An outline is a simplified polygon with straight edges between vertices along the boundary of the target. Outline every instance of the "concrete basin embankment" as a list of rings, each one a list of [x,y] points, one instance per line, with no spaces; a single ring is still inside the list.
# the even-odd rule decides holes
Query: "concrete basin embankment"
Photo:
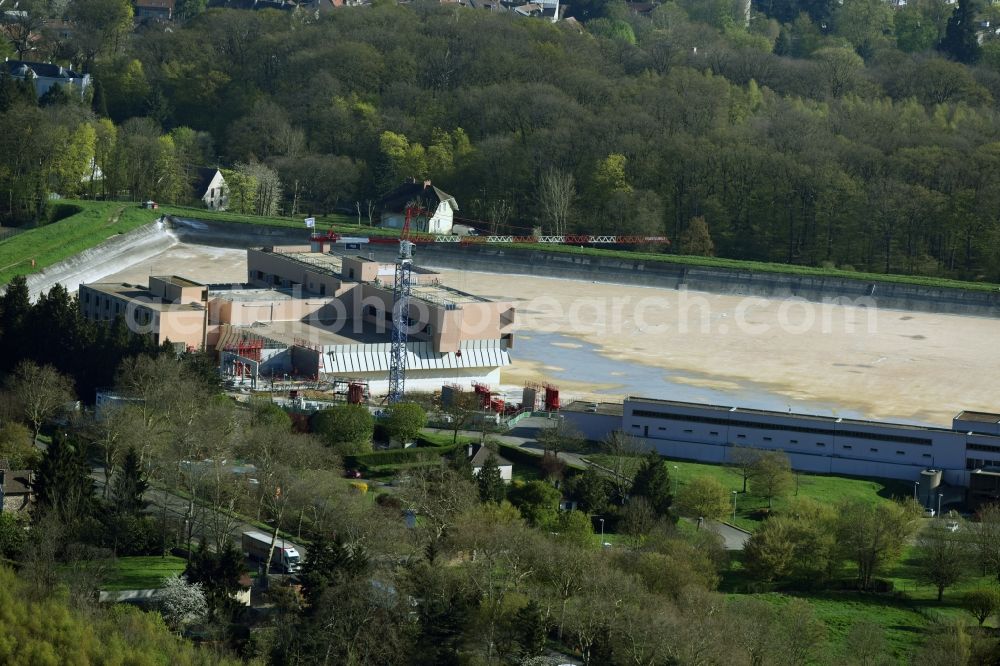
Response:
[[[697,267],[656,261],[546,252],[537,250],[443,244],[419,246],[415,259],[425,265],[451,269],[569,279],[770,298],[799,298],[813,302],[840,302],[844,304],[936,313],[1000,317],[1000,292],[966,290],[836,277],[818,277],[734,269]],[[59,281],[73,292],[81,282],[93,281],[148,259],[179,242],[233,248],[306,243],[309,230],[165,216],[161,221],[112,238],[28,278],[33,298]],[[368,246],[364,251],[381,260],[391,260],[396,252],[393,244]],[[367,227],[359,227],[357,236],[366,236]]]

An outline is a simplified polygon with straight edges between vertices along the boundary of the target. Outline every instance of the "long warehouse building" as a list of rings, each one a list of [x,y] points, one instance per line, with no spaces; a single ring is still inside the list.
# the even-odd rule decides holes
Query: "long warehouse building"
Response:
[[[643,445],[665,456],[714,463],[728,463],[736,446],[785,451],[794,469],[808,472],[920,481],[929,469],[940,473],[943,482],[958,486],[983,486],[986,478],[1000,473],[1000,414],[964,411],[954,418],[951,428],[943,428],[702,404],[628,396],[623,403],[572,403],[563,409],[565,418],[592,440],[600,440],[616,429],[636,437]],[[1000,480],[986,484],[1000,486]]]

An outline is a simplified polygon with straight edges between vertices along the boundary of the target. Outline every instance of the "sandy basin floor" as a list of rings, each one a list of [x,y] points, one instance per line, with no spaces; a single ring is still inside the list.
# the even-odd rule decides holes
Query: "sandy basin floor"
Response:
[[[944,425],[961,409],[1000,410],[1000,320],[984,318],[805,303],[793,300],[752,298],[557,279],[442,270],[441,282],[462,290],[493,298],[513,300],[518,308],[519,330],[512,356],[514,364],[503,373],[503,384],[514,387],[526,381],[553,379],[568,393],[608,399],[641,392],[648,378],[666,376],[672,386],[708,391],[730,404],[748,404],[739,396],[768,395],[767,407],[779,403],[798,410],[912,420]],[[150,261],[108,277],[112,280],[141,281],[150,274],[174,273],[207,283],[240,282],[246,280],[245,251],[179,244]],[[649,396],[688,399],[688,394],[665,395],[662,388],[650,383]]]

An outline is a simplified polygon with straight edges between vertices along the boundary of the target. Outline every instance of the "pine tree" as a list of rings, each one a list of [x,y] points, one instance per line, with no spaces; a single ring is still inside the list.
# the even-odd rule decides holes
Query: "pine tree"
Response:
[[[191,583],[202,583],[208,605],[210,616],[215,619],[222,614],[229,615],[236,607],[233,595],[238,591],[239,581],[245,570],[244,556],[230,544],[220,552],[209,551],[206,546],[206,542],[202,541],[197,551],[193,553],[183,575]]]
[[[945,35],[937,48],[946,53],[959,62],[970,64],[978,61],[981,51],[977,33],[978,25],[977,16],[980,10],[978,0],[958,0],[958,3],[947,24]]]
[[[502,502],[506,493],[505,485],[499,467],[497,458],[495,454],[491,452],[486,459],[478,474],[477,483],[479,492],[480,500],[484,502],[492,502],[498,504]]]
[[[118,473],[115,478],[111,488],[113,506],[116,513],[122,514],[135,515],[141,512],[148,503],[142,498],[149,485],[145,474],[140,466],[139,457],[134,447],[129,447]]]
[[[518,641],[522,657],[533,657],[541,654],[545,647],[546,635],[541,607],[532,599],[528,604],[517,611],[515,621],[515,625],[519,631]]]
[[[370,560],[364,550],[359,547],[351,547],[344,543],[339,534],[331,540],[321,535],[310,544],[308,559],[306,558],[303,572],[301,576],[302,591],[310,608],[316,608],[324,590],[367,572],[370,566]]]
[[[81,446],[69,440],[63,435],[57,434],[52,440],[39,467],[36,483],[37,502],[40,508],[54,512],[64,522],[77,521],[82,517],[90,514],[93,508],[93,483],[87,458]]]
[[[31,336],[27,335],[26,325],[32,308],[26,278],[22,276],[16,276],[7,284],[5,292],[0,297],[0,342],[4,351],[0,356],[0,374],[14,367],[21,359],[26,358],[27,343]]]
[[[650,452],[645,458],[634,480],[631,495],[644,497],[658,516],[666,515],[672,503],[671,480],[661,457],[656,452]]]

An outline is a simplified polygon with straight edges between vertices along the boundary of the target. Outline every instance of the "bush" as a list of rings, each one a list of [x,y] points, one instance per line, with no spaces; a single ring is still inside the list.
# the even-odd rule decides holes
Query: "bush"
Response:
[[[403,402],[391,405],[385,424],[386,428],[391,438],[406,442],[413,441],[427,422],[427,416],[425,411],[420,405],[410,402]]]
[[[312,416],[310,425],[313,431],[320,436],[327,445],[339,448],[341,454],[348,454],[359,453],[358,449],[370,451],[372,438],[374,430],[374,420],[368,409],[362,405],[346,404],[321,411]]]

